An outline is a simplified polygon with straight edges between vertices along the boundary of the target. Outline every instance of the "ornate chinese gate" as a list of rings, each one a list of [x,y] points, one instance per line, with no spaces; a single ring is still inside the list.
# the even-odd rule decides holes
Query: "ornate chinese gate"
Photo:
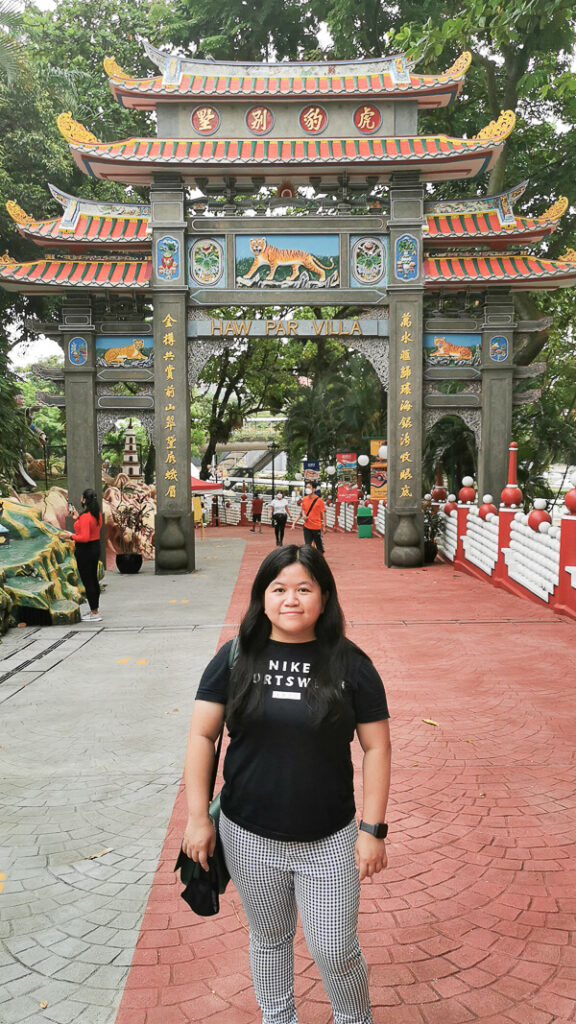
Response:
[[[230,64],[187,59],[146,48],[160,75],[136,80],[109,58],[104,62],[113,94],[123,106],[156,111],[158,136],[103,143],[65,113],[58,123],[80,168],[93,176],[150,188],[149,204],[101,204],[53,192],[65,208],[61,219],[37,222],[13,203],[7,205],[22,234],[65,255],[22,265],[4,258],[0,281],[8,289],[64,293],[61,320],[38,328],[58,338],[65,350],[65,398],[68,418],[70,491],[73,498],[100,476],[98,443],[112,419],[129,411],[154,428],[157,456],[156,571],[193,571],[194,551],[190,488],[189,391],[209,357],[245,336],[337,336],[370,359],[388,393],[389,471],[385,561],[392,566],[417,566],[422,562],[421,464],[423,434],[441,415],[457,413],[473,428],[478,443],[480,489],[498,493],[506,479],[502,459],[510,434],[516,370],[513,361],[514,337],[542,326],[516,320],[512,294],[518,288],[552,288],[576,284],[576,255],[553,261],[518,254],[514,247],[539,240],[554,230],[568,203],[561,199],[536,221],[514,215],[513,206],[524,186],[498,196],[446,202],[426,199],[426,184],[474,178],[491,168],[515,122],[510,111],[469,139],[417,135],[418,110],[446,106],[458,96],[471,58],[465,53],[444,75],[416,75],[404,56],[376,60],[304,64]],[[360,312],[336,321],[281,319],[281,310],[321,303]],[[209,312],[231,306],[278,307],[280,318],[224,321]],[[106,387],[118,379],[137,382],[141,392],[131,400],[110,394]],[[436,382],[459,381],[464,390],[447,394]],[[539,366],[521,370],[523,377],[538,374]],[[89,246],[93,258],[75,258]],[[483,245],[485,256],[468,251]]]

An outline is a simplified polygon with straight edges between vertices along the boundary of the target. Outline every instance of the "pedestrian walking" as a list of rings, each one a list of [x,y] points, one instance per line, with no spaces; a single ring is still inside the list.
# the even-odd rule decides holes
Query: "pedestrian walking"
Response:
[[[62,531],[62,535],[75,540],[75,555],[79,574],[83,584],[89,606],[89,612],[82,616],[82,621],[98,622],[103,620],[99,610],[100,588],[98,578],[98,566],[100,559],[100,533],[102,525],[102,517],[96,491],[87,487],[81,497],[82,513],[78,512],[74,506],[69,505],[69,512],[74,520],[74,532]]]
[[[293,530],[299,521],[303,521],[304,544],[309,545],[315,545],[321,553],[324,553],[322,534],[325,528],[325,515],[326,511],[323,499],[315,493],[312,484],[307,484],[305,490],[305,496],[302,500],[299,516],[292,524]]]
[[[289,511],[288,502],[283,493],[279,491],[274,499],[269,503],[272,513],[272,522],[274,526],[276,543],[277,546],[282,546],[284,537],[284,533]]]
[[[224,645],[202,674],[193,711],[185,767],[188,818],[183,841],[184,852],[204,868],[215,846],[215,834],[207,809],[215,742],[225,722],[230,739],[225,758],[219,829],[228,869],[239,894],[249,926],[250,964],[256,997],[262,1011],[262,1024],[297,1024],[294,996],[293,943],[299,911],[310,953],[317,964],[332,1007],[335,1024],[372,1024],[366,967],[357,936],[360,882],[387,867],[385,820],[390,772],[389,714],[383,682],[366,654],[346,638],[333,574],[321,554],[310,546],[289,545],[273,550],[261,565],[252,586],[250,606],[240,625],[236,660],[231,653],[233,641]],[[360,827],[356,825],[350,744],[356,732],[363,750],[364,802]]]
[[[262,519],[263,499],[255,494],[252,501],[252,518],[253,526],[250,532],[256,532],[255,527],[258,522],[259,527],[259,533],[262,533],[261,524]]]

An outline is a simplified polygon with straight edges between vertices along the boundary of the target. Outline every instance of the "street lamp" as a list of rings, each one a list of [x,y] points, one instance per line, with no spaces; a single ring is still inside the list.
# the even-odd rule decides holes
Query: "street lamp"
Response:
[[[272,452],[272,498],[274,498],[275,490],[275,460],[276,452],[280,450],[280,446],[273,440],[268,446],[268,450]]]

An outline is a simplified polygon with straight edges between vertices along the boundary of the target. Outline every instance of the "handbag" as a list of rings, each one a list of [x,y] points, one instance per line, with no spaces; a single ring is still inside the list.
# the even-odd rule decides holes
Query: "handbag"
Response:
[[[224,893],[230,878],[219,833],[220,803],[220,792],[213,798],[213,794],[221,751],[224,728],[223,726],[219,736],[211,779],[209,813],[216,832],[216,843],[213,853],[208,859],[208,868],[206,872],[199,863],[194,861],[181,848],[173,871],[180,870],[180,879],[185,888],[180,895],[198,916],[213,916],[219,912],[219,896]],[[234,639],[230,650],[229,665],[230,671],[238,655],[238,638]]]

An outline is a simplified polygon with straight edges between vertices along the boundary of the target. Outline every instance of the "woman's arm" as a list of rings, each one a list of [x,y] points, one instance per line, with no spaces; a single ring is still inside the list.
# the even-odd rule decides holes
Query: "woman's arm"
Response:
[[[369,723],[358,723],[357,734],[364,753],[363,766],[363,788],[364,792],[362,818],[366,823],[373,824],[385,822],[390,783],[391,761],[391,748],[389,724],[388,720]],[[376,838],[368,833],[360,830],[356,846],[356,861],[360,874],[360,881],[377,873],[387,867],[387,858],[385,840]]]
[[[223,726],[225,705],[208,701],[196,700],[194,706],[191,721],[185,761],[184,776],[188,814],[188,818],[182,844],[185,853],[195,861],[199,862],[204,870],[208,869],[208,857],[213,853],[215,845],[215,832],[208,812],[210,783],[214,764],[215,750],[215,742]]]

